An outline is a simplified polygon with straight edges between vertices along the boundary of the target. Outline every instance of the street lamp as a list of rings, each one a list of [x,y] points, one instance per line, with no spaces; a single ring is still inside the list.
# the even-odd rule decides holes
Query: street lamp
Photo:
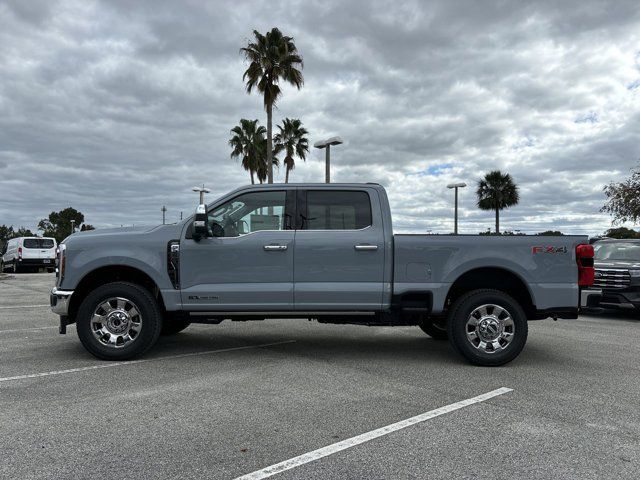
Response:
[[[344,143],[340,136],[335,136],[322,141],[319,141],[314,144],[314,147],[320,149],[326,149],[325,156],[325,183],[330,183],[330,147],[333,145],[338,145]]]
[[[449,189],[455,189],[455,203],[454,224],[454,234],[457,235],[458,233],[458,189],[463,188],[467,186],[465,182],[456,183],[448,184],[447,187]]]
[[[204,194],[206,193],[210,193],[210,189],[204,187],[204,183],[201,187],[194,186],[191,191],[198,192],[199,192],[200,197],[199,198],[199,205],[204,204]]]
[[[71,227],[71,234],[75,233],[75,221],[73,218],[71,221],[70,219]]]

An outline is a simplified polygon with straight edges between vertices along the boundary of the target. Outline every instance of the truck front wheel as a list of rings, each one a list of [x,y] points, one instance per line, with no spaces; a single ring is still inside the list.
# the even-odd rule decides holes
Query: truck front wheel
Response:
[[[155,344],[161,331],[162,323],[161,312],[155,299],[147,290],[136,284],[125,282],[115,282],[100,286],[87,295],[80,305],[76,319],[78,336],[86,349],[97,358],[108,360],[126,360],[142,354]]]
[[[497,366],[505,364],[516,358],[524,347],[528,334],[528,327],[526,315],[521,307],[512,297],[501,291],[489,289],[470,291],[455,301],[450,311],[447,326],[449,338],[455,350],[472,363],[484,366]]]

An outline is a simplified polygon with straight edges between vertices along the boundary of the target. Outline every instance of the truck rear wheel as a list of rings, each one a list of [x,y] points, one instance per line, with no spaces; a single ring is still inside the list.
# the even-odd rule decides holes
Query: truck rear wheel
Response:
[[[497,366],[505,364],[516,358],[524,347],[528,334],[528,327],[526,315],[521,307],[512,297],[501,291],[489,289],[482,289],[469,292],[458,299],[451,308],[447,324],[448,334],[454,349],[469,361],[474,364],[485,366]]]
[[[126,360],[142,354],[155,344],[161,331],[162,323],[160,310],[156,301],[147,290],[136,284],[125,282],[115,282],[100,286],[87,295],[80,305],[76,319],[78,336],[86,349],[97,358],[108,360]]]
[[[448,336],[446,324],[446,318],[426,318],[421,320],[418,324],[422,331],[431,337],[436,340],[447,340]]]

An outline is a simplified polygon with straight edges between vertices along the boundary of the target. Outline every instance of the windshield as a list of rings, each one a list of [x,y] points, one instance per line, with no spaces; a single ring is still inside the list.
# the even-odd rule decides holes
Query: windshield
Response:
[[[615,260],[640,261],[640,243],[622,242],[618,243],[595,243],[594,248],[595,256],[596,260]]]
[[[47,249],[54,248],[54,240],[49,238],[27,238],[23,240],[23,247],[31,249],[31,248],[36,249]]]

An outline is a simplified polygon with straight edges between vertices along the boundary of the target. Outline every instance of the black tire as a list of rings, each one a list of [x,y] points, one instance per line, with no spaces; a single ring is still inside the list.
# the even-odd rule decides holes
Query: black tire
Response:
[[[55,268],[47,268],[47,272],[49,273],[53,273],[55,272]]]
[[[440,318],[426,318],[421,320],[418,325],[422,331],[431,337],[435,340],[448,340],[448,334],[446,326],[446,319]]]
[[[83,345],[90,353],[98,358],[106,360],[126,360],[141,355],[154,345],[159,337],[162,326],[162,316],[158,305],[154,297],[144,288],[136,284],[125,282],[115,282],[100,286],[87,295],[79,307],[76,319],[78,335]],[[122,346],[107,346],[93,334],[91,321],[95,310],[109,299],[119,297],[130,300],[140,314],[140,327],[135,337]],[[117,335],[106,334],[115,338]]]
[[[164,319],[161,331],[161,335],[165,336],[174,335],[182,331],[188,327],[191,323],[190,321],[179,319],[166,318]]]
[[[528,327],[527,318],[521,306],[512,297],[501,291],[489,289],[482,289],[469,292],[455,301],[450,311],[447,322],[447,328],[450,341],[455,350],[470,362],[477,365],[488,366],[497,366],[505,364],[516,358],[525,346],[528,334]],[[502,327],[502,331],[508,333],[511,329],[510,342],[501,337],[496,339],[500,350],[488,351],[489,345],[483,349],[481,339],[477,329],[481,327],[481,321],[475,329],[472,325],[467,326],[473,312],[485,305],[490,306],[486,309],[491,315],[483,318],[489,318],[493,315],[498,315],[498,319],[510,317],[512,326]],[[478,346],[467,335],[468,328],[471,338],[475,333]],[[505,310],[505,312],[500,312],[493,305]],[[483,342],[486,344],[495,344],[492,342]],[[503,347],[500,342],[506,342]]]

